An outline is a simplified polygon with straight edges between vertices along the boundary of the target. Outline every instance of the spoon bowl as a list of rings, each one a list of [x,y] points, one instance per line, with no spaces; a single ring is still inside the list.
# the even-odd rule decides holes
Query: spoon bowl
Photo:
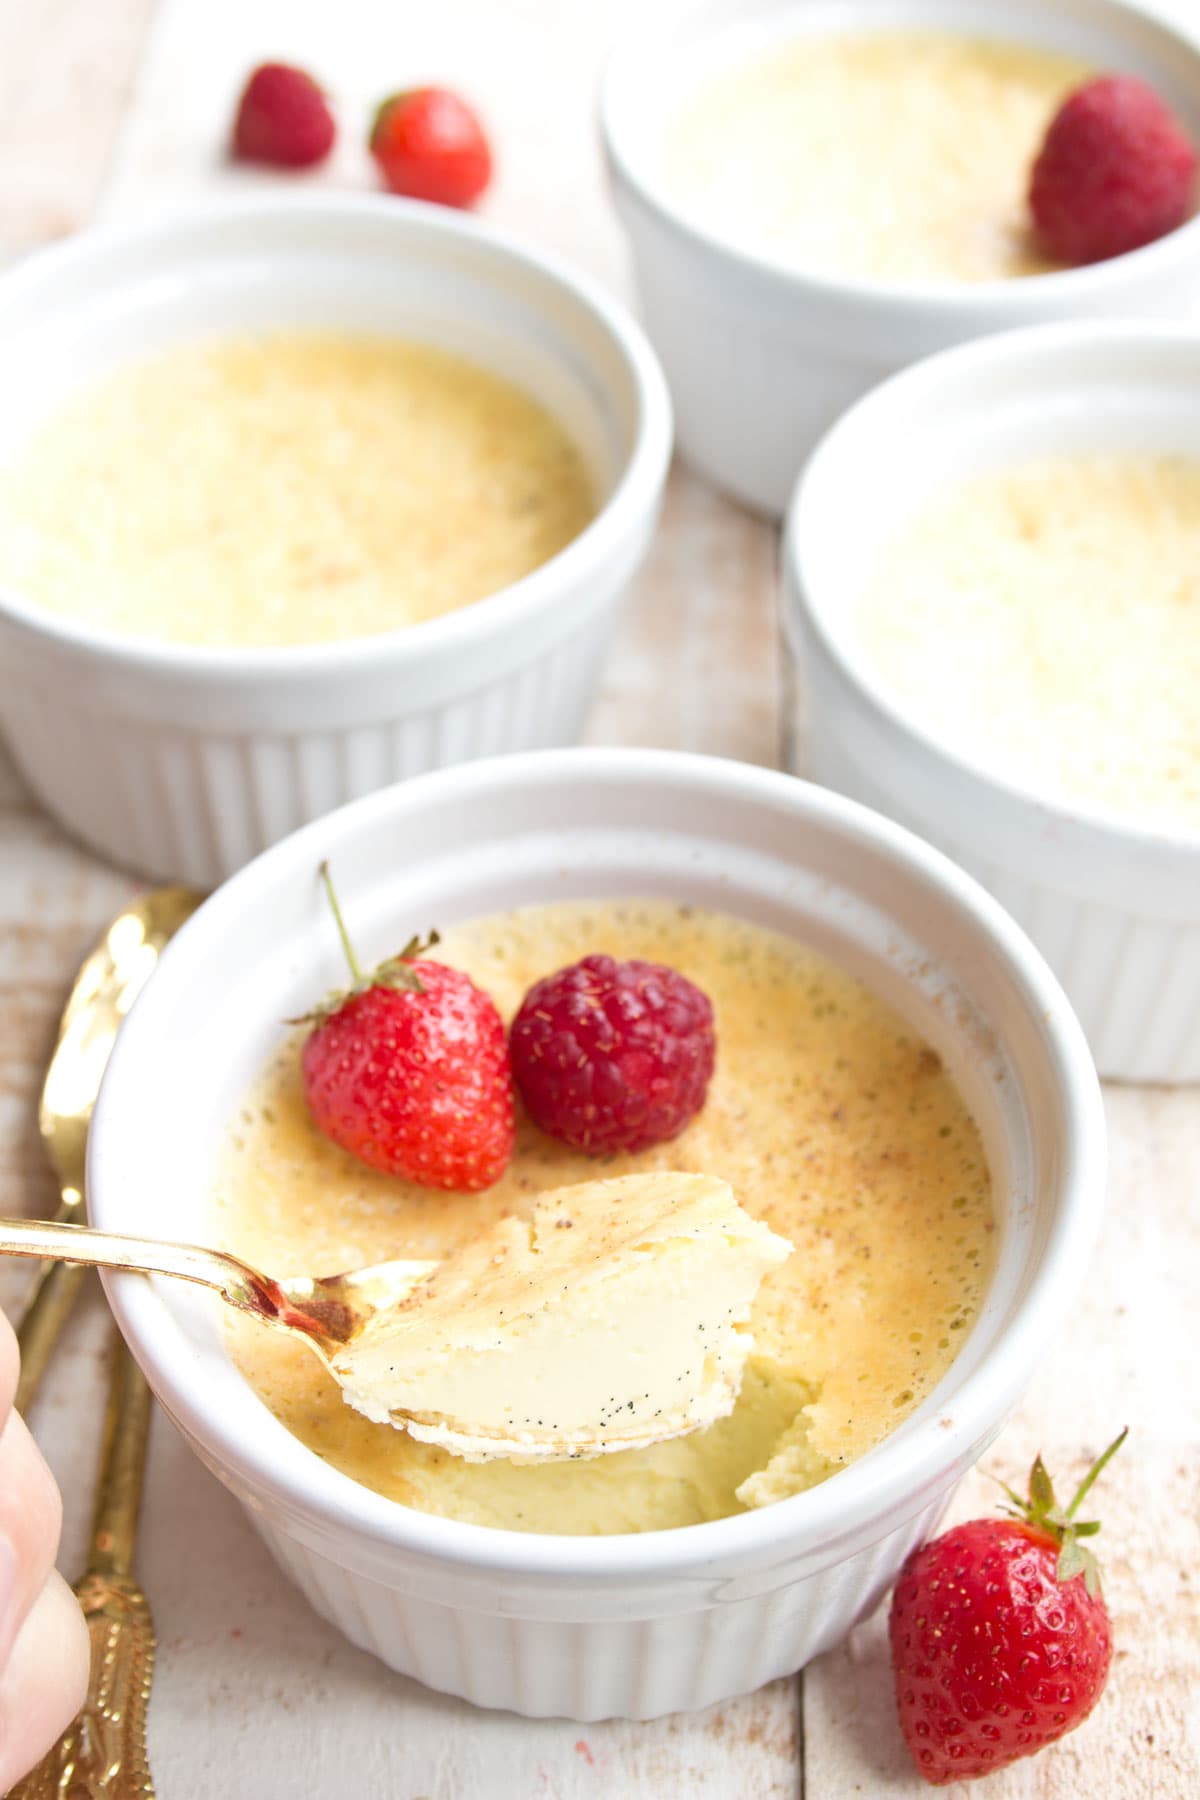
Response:
[[[204,898],[194,889],[175,884],[141,893],[113,918],[78,972],[60,1021],[59,1034],[44,1080],[38,1112],[39,1133],[62,1194],[56,1220],[65,1223],[81,1220],[84,1212],[84,1173],[87,1137],[96,1095],[120,1027],[169,941]],[[23,1413],[34,1397],[62,1329],[73,1308],[83,1276],[82,1267],[57,1261],[44,1264],[27,1296],[17,1329],[22,1362],[15,1404]]]
[[[0,1255],[53,1259],[71,1266],[90,1266],[181,1278],[216,1290],[230,1307],[303,1342],[338,1380],[332,1360],[383,1315],[403,1305],[417,1286],[439,1266],[435,1260],[395,1260],[342,1274],[323,1277],[305,1276],[275,1280],[230,1254],[204,1247],[102,1232],[74,1222],[0,1219]]]
[[[195,889],[177,885],[153,889],[139,895],[111,921],[103,936],[79,970],[61,1019],[58,1041],[45,1075],[38,1113],[39,1132],[62,1191],[64,1213],[79,1214],[82,1208],[86,1141],[96,1095],[120,1027],[170,939],[202,901]]]

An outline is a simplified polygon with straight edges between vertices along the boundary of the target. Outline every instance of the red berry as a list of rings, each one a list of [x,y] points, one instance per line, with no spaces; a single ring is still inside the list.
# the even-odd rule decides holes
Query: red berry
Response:
[[[714,1012],[706,995],[682,975],[667,967],[637,960],[619,962],[606,955],[593,955],[536,983],[526,995],[509,1032],[514,1078],[529,1113],[543,1130],[590,1155],[636,1150],[674,1138],[702,1107],[715,1062]]]
[[[503,1022],[493,1002],[462,972],[420,955],[416,942],[366,976],[354,961],[331,884],[329,892],[355,980],[349,993],[335,996],[320,1012],[302,1051],[302,1072],[307,1102],[318,1129],[348,1152],[382,1172],[434,1188],[475,1191],[491,1186],[504,1171],[513,1150],[515,1125],[510,1063]]]
[[[1078,1541],[1100,1529],[1095,1522],[1076,1523],[1075,1510],[1098,1473],[1123,1440],[1124,1432],[1091,1469],[1069,1509],[1061,1511],[1039,1456],[1033,1467],[1029,1502],[1015,1501],[1014,1518],[977,1520],[954,1528],[913,1553],[905,1563],[893,1595],[889,1626],[900,1727],[920,1774],[933,1786],[984,1775],[1042,1748],[1079,1725],[1093,1709],[1104,1686],[1112,1655],[1111,1628],[1093,1557]]]
[[[1051,123],[1032,169],[1029,201],[1035,227],[1048,254],[1065,263],[1088,263],[1120,255],[1161,237],[1183,223],[1191,211],[1197,156],[1195,147],[1164,101],[1142,80],[1124,76],[1104,76],[1087,83],[1067,98]]]
[[[334,120],[321,87],[304,70],[278,63],[267,63],[253,70],[241,95],[233,126],[232,151],[238,159],[296,168],[312,166],[326,158],[337,134]]]
[[[488,141],[477,115],[458,95],[444,88],[428,87],[399,93],[384,100],[377,110],[369,139],[369,147],[389,191],[408,197],[458,207],[469,207],[485,190],[492,174],[492,157]]]

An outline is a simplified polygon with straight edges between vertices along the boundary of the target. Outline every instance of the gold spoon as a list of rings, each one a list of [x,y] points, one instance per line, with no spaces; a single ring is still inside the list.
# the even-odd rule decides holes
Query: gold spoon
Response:
[[[146,1758],[145,1728],[154,1653],[154,1633],[148,1605],[131,1572],[151,1409],[150,1391],[128,1351],[116,1337],[88,1567],[76,1588],[93,1647],[88,1695],[80,1715],[40,1764],[14,1789],[13,1800],[88,1800],[118,1793],[153,1800],[153,1786]],[[176,885],[147,891],[115,917],[79,972],[61,1018],[58,1041],[44,1080],[38,1125],[62,1194],[57,1220],[65,1227],[83,1213],[86,1140],[95,1098],[119,1028],[169,940],[200,903],[200,893]],[[77,1295],[84,1266],[48,1260],[39,1272],[17,1327],[22,1356],[17,1405],[23,1411],[34,1394]]]
[[[80,1713],[38,1765],[13,1789],[9,1800],[155,1800],[146,1750],[146,1725],[155,1650],[155,1635],[148,1604],[131,1571],[151,1412],[150,1392],[132,1357],[116,1333],[88,1565],[75,1589],[92,1644],[88,1693]]]
[[[191,888],[170,885],[141,894],[113,919],[79,972],[62,1015],[58,1040],[44,1081],[38,1115],[39,1131],[62,1193],[57,1221],[70,1222],[82,1219],[86,1141],[94,1102],[118,1029],[157,962],[164,946],[200,903],[202,896]],[[23,1413],[33,1396],[78,1293],[84,1272],[82,1267],[52,1261],[38,1273],[17,1328],[21,1354],[21,1369],[15,1405]]]
[[[181,1278],[216,1290],[229,1305],[261,1322],[286,1332],[313,1350],[336,1381],[333,1360],[382,1314],[395,1311],[439,1264],[428,1260],[396,1260],[328,1277],[302,1276],[275,1281],[232,1255],[203,1247],[98,1231],[72,1223],[0,1218],[0,1253],[22,1257],[54,1257],[65,1263]]]
[[[538,1196],[528,1219],[506,1216],[441,1261],[394,1260],[336,1275],[272,1279],[228,1252],[69,1225],[0,1219],[0,1254],[39,1255],[183,1279],[215,1290],[231,1308],[292,1337],[313,1352],[349,1402],[369,1419],[398,1426],[469,1459],[567,1460],[657,1442],[697,1430],[732,1407],[750,1341],[742,1330],[766,1269],[786,1260],[792,1246],[738,1208],[730,1186],[717,1177],[678,1171],[652,1171],[558,1189]],[[552,1366],[564,1351],[564,1333],[582,1361],[570,1381],[555,1377]]]

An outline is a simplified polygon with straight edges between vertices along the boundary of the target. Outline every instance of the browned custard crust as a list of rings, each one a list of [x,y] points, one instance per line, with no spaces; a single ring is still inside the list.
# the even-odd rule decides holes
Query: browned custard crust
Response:
[[[671,963],[708,992],[716,1012],[718,1065],[704,1110],[677,1140],[645,1153],[598,1162],[573,1152],[522,1121],[515,1158],[500,1183],[481,1195],[434,1194],[373,1173],[318,1136],[307,1117],[294,1038],[284,1043],[234,1123],[215,1198],[219,1241],[269,1270],[332,1272],[399,1255],[438,1256],[546,1189],[638,1167],[717,1173],[730,1182],[741,1205],[795,1245],[794,1255],[765,1278],[752,1316],[756,1347],[732,1414],[688,1438],[590,1461],[532,1467],[506,1462],[471,1464],[355,1414],[305,1351],[248,1326],[234,1331],[233,1354],[249,1380],[286,1426],[338,1469],[396,1501],[473,1523],[533,1531],[604,1534],[688,1525],[766,1503],[811,1486],[873,1447],[920,1402],[950,1365],[976,1315],[988,1280],[994,1226],[989,1175],[978,1132],[938,1057],[860,983],[801,944],[731,917],[658,900],[557,903],[476,921],[448,930],[436,954],[468,970],[510,1018],[531,981],[592,951]]]

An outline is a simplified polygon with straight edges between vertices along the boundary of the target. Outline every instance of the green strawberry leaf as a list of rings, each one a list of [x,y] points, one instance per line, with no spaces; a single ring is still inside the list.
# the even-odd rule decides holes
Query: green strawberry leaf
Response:
[[[1030,1478],[1030,1500],[1034,1514],[1046,1519],[1057,1504],[1053,1486],[1039,1451],[1032,1466]]]
[[[1099,1565],[1092,1551],[1081,1544],[1079,1539],[1096,1535],[1101,1528],[1098,1520],[1076,1521],[1075,1516],[1083,1500],[1100,1473],[1125,1440],[1129,1432],[1126,1427],[1094,1463],[1081,1483],[1070,1505],[1064,1510],[1058,1503],[1050,1476],[1039,1452],[1031,1468],[1028,1498],[1022,1499],[1007,1483],[999,1483],[1009,1503],[999,1509],[1008,1516],[1018,1519],[1053,1537],[1059,1545],[1056,1574],[1059,1581],[1067,1582],[1082,1574],[1089,1595],[1095,1597],[1101,1591]]]

